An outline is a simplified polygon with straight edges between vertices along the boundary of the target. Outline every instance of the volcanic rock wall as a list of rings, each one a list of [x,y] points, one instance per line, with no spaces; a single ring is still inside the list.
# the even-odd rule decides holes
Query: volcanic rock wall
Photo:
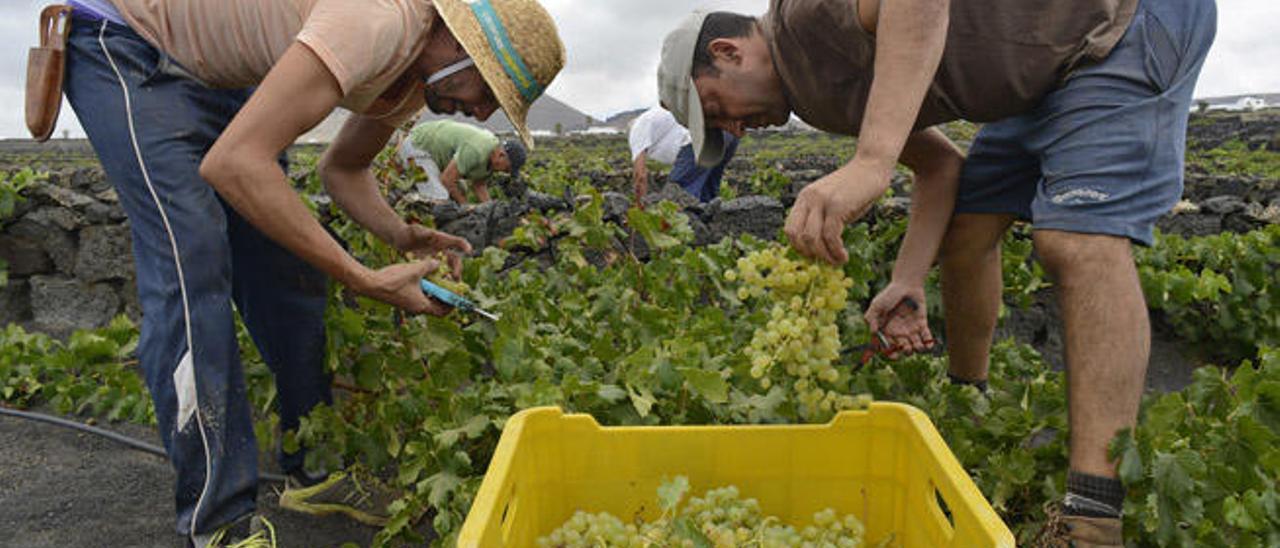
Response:
[[[0,258],[8,263],[9,284],[0,289],[0,326],[14,321],[35,329],[63,336],[78,328],[98,327],[122,312],[136,318],[140,312],[136,296],[128,222],[113,189],[98,166],[57,170],[28,190],[12,218],[0,221]],[[1192,168],[1187,174],[1184,201],[1157,223],[1162,231],[1187,236],[1214,234],[1224,231],[1246,232],[1269,223],[1280,223],[1280,181],[1202,172]],[[796,195],[803,187],[836,167],[836,159],[795,158],[775,166],[793,182],[780,199],[756,195],[702,204],[672,184],[645,198],[646,204],[666,199],[681,205],[689,216],[697,246],[746,232],[765,239],[776,236]],[[431,217],[439,228],[467,239],[477,249],[496,244],[512,232],[522,217],[533,211],[569,211],[575,199],[528,192],[519,199],[465,207],[455,205],[421,206],[414,212]],[[1280,152],[1280,118],[1242,115],[1192,119],[1188,140],[1192,147],[1213,147],[1235,138],[1252,147]],[[905,216],[911,203],[903,187],[910,181],[900,174],[893,182],[897,197],[884,200],[871,215]],[[607,191],[604,195],[606,218],[620,222],[631,202],[628,195]],[[729,171],[751,169],[746,159],[738,158]],[[629,174],[601,174],[601,180]],[[327,197],[311,197],[322,204]]]

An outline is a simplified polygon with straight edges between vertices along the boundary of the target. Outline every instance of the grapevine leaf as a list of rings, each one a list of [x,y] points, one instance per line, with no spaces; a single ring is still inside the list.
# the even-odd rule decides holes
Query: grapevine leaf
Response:
[[[680,240],[662,231],[663,220],[662,216],[656,213],[652,213],[633,207],[627,212],[628,224],[651,246],[656,249],[667,249],[679,245]]]
[[[388,424],[385,430],[387,437],[387,450],[389,455],[394,458],[399,457],[402,446],[402,443],[400,435],[394,424]]]
[[[683,367],[678,369],[694,391],[712,403],[725,403],[728,399],[728,385],[719,373],[714,371],[690,367]]]
[[[783,404],[786,398],[785,393],[779,388],[775,386],[766,394],[762,395],[758,394],[746,395],[736,391],[731,395],[733,411],[744,416],[748,422],[763,422],[777,417],[779,407]]]
[[[1117,437],[1113,450],[1113,455],[1118,455],[1120,460],[1118,468],[1119,479],[1127,485],[1134,485],[1141,481],[1144,473],[1141,456],[1131,430],[1125,430]]]
[[[451,472],[445,471],[441,471],[431,476],[419,483],[417,487],[419,492],[426,490],[428,491],[428,501],[432,506],[439,507],[446,503],[450,494],[458,488],[462,483],[462,478]]]
[[[1280,435],[1280,381],[1271,380],[1256,385],[1256,401],[1254,407],[1254,413],[1258,421],[1269,428],[1278,435]]]
[[[502,379],[516,379],[525,355],[525,349],[521,338],[517,335],[501,332],[494,341],[492,347],[494,367]]]
[[[713,548],[712,543],[705,534],[701,532],[689,517],[685,516],[679,518],[674,521],[674,532],[677,537],[692,542],[695,548]]]
[[[663,482],[657,489],[660,506],[664,511],[673,511],[690,488],[687,476],[680,475]]]
[[[1223,500],[1223,516],[1228,524],[1249,531],[1260,531],[1262,525],[1252,514],[1237,495],[1232,495]]]
[[[613,384],[605,384],[599,386],[596,392],[596,395],[607,402],[614,403],[626,398],[628,395],[627,391]]]
[[[649,413],[656,401],[651,392],[644,388],[638,390],[628,383],[627,390],[633,406],[637,412],[642,417],[646,417]]]
[[[461,338],[461,332],[455,322],[441,318],[429,317],[426,321],[426,325],[418,334],[418,338],[415,342],[421,348],[435,355],[441,355],[452,349]]]
[[[1180,450],[1176,454],[1157,452],[1153,466],[1153,474],[1156,484],[1157,490],[1174,499],[1179,499],[1191,495],[1195,489],[1195,478],[1201,476],[1204,471],[1204,464],[1199,455],[1188,450]]]

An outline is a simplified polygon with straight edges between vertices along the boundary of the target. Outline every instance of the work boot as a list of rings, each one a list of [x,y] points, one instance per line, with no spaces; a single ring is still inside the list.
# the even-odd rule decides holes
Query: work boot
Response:
[[[1054,504],[1048,511],[1048,522],[1031,546],[1039,548],[1123,548],[1123,521],[1119,518],[1075,516],[1063,514],[1059,504]]]
[[[285,490],[280,496],[279,505],[283,508],[313,515],[343,514],[363,524],[380,527],[386,524],[389,515],[387,508],[397,497],[395,492],[376,479],[356,471],[341,471],[330,474],[322,481],[306,486],[306,480],[300,480],[290,477]]]
[[[295,489],[314,486],[329,479],[329,474],[326,472],[317,473],[308,471],[303,468],[299,468],[294,470],[286,472],[286,487]]]
[[[194,541],[189,536],[186,540],[186,547],[191,548],[276,548],[277,542],[274,526],[262,516],[249,514],[219,528],[209,535],[196,535]]]

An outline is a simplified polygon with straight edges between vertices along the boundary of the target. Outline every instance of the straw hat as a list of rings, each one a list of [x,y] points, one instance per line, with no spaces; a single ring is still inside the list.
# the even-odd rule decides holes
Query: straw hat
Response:
[[[545,9],[536,0],[435,0],[434,4],[449,30],[471,58],[507,116],[528,148],[533,150],[533,140],[527,127],[526,118],[531,104],[540,96],[564,65],[565,51],[554,22]]]

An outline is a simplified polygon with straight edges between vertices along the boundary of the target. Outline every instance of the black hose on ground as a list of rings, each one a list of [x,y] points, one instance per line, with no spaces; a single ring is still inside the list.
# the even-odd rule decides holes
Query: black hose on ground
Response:
[[[103,437],[122,444],[134,449],[167,458],[167,454],[162,447],[139,440],[108,430],[55,416],[39,413],[12,409],[0,406],[0,415],[35,421],[73,429]],[[280,474],[268,473],[260,473],[259,478],[271,482],[282,483],[286,481],[286,477]]]

